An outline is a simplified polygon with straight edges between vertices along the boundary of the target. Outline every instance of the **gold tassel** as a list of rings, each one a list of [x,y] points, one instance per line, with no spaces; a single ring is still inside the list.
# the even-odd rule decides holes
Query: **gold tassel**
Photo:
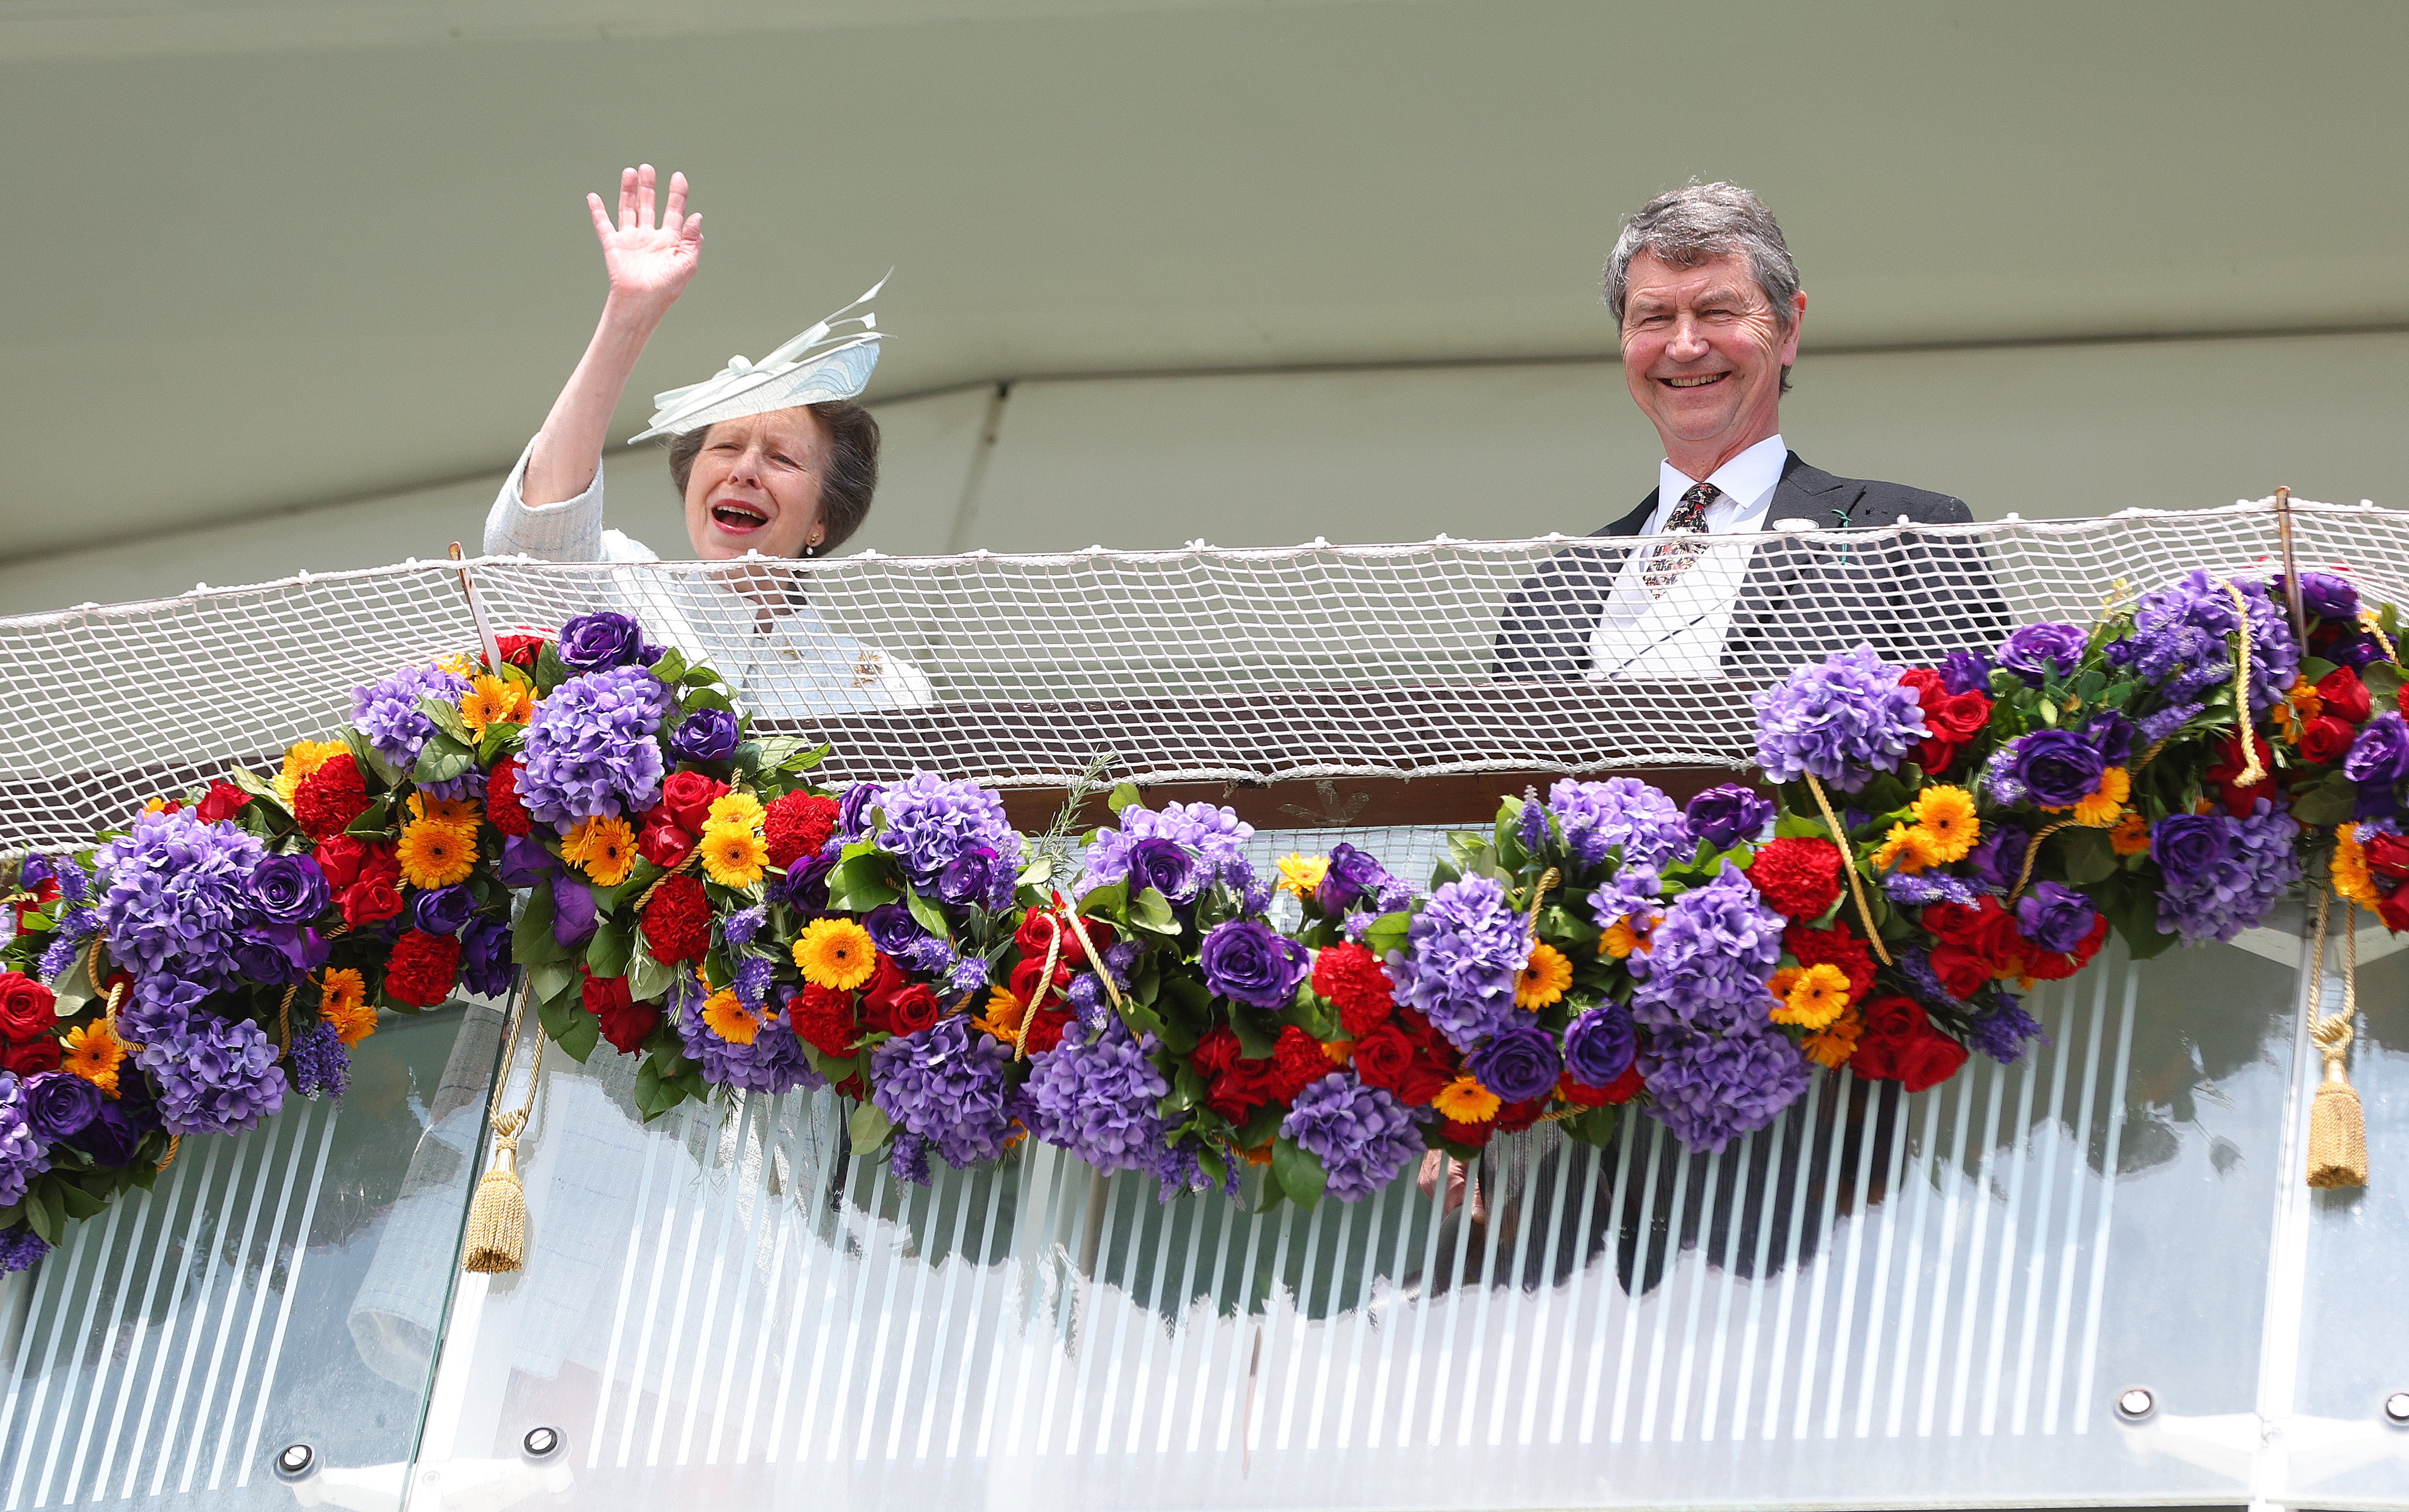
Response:
[[[2306,1181],[2311,1188],[2326,1189],[2366,1187],[2369,1174],[2363,1106],[2347,1078],[2347,1055],[2354,1037],[2356,955],[2356,903],[2349,903],[2344,920],[2345,961],[2343,1011],[2337,1015],[2313,1017],[2310,1033],[2324,1058],[2325,1075],[2312,1104]],[[2327,896],[2319,900],[2315,993],[2321,1009]]]
[[[527,1211],[523,1187],[515,1168],[517,1141],[526,1115],[516,1110],[502,1115],[495,1123],[495,1161],[480,1181],[468,1216],[464,1245],[463,1270],[483,1274],[506,1274],[519,1271],[524,1263]]]

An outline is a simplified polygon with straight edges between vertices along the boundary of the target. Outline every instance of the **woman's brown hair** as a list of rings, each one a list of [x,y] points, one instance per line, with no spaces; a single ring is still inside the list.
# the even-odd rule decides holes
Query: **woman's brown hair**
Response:
[[[831,553],[858,531],[869,512],[877,480],[880,430],[873,413],[850,400],[832,400],[807,406],[827,433],[826,457],[820,482],[817,516],[826,532],[819,551]],[[685,494],[693,465],[705,444],[711,426],[673,436],[669,446],[669,473],[682,501]]]

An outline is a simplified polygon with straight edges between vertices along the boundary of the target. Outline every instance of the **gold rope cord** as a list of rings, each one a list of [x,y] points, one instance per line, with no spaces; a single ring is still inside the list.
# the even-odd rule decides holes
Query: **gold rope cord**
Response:
[[[2319,891],[2313,954],[2310,1037],[2324,1058],[2324,1076],[2312,1103],[2306,1180],[2312,1188],[2364,1188],[2369,1176],[2363,1106],[2347,1078],[2347,1061],[2356,1014],[2356,904],[2345,900],[2344,1002],[2339,1015],[2322,1015],[2324,969],[2330,890]]]
[[[2243,750],[2244,765],[2234,785],[2245,788],[2263,781],[2268,774],[2258,756],[2258,744],[2250,727],[2250,629],[2247,617],[2247,600],[2238,586],[2229,580],[2223,583],[2235,605],[2239,621],[2236,645],[2235,715],[2236,736]]]
[[[1844,858],[1844,868],[1869,945],[1884,965],[1893,965],[1894,961],[1873,923],[1853,846],[1839,820],[1819,780],[1812,772],[1807,772],[1805,778],[1825,821],[1828,829]]]
[[[540,1028],[535,1034],[525,1097],[518,1108],[506,1111],[503,1106],[523,1021],[532,992],[531,978],[523,973],[520,993],[505,1026],[502,1058],[489,1099],[489,1116],[496,1135],[493,1163],[480,1180],[471,1203],[463,1238],[463,1270],[475,1274],[505,1274],[518,1271],[524,1264],[527,1213],[523,1187],[516,1169],[517,1145],[534,1108],[544,1041]]]

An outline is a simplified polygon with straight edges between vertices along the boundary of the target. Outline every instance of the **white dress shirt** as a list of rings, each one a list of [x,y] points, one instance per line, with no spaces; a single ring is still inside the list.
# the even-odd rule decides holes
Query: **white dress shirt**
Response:
[[[753,713],[768,718],[798,718],[930,704],[932,686],[920,669],[859,641],[836,635],[808,602],[765,614],[755,601],[706,575],[613,573],[613,596],[657,641],[677,646],[693,662],[706,664],[724,676]],[[549,561],[631,564],[659,561],[656,554],[621,531],[603,528],[604,482],[601,466],[584,493],[559,503],[529,507],[521,491],[532,442],[502,486],[488,517],[483,544],[487,555],[520,553]]]
[[[1762,530],[1789,451],[1779,433],[1732,457],[1704,481],[1721,494],[1706,510],[1705,534],[1743,539],[1704,541],[1695,560],[1657,597],[1643,578],[1659,547],[1636,549],[1623,567],[1592,640],[1594,679],[1721,679],[1723,644],[1754,542],[1747,538]],[[1696,482],[1666,461],[1661,462],[1657,504],[1642,534],[1662,534],[1686,492]]]

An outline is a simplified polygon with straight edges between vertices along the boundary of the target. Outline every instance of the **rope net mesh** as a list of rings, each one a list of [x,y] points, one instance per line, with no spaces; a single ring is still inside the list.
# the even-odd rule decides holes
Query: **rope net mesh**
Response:
[[[1930,664],[1955,648],[1990,649],[2017,622],[2078,621],[2191,571],[2272,575],[2282,558],[2276,511],[2250,506],[2084,520],[1673,538],[1566,538],[1371,546],[853,558],[770,564],[558,564],[485,557],[468,566],[494,628],[547,630],[598,608],[634,613],[653,637],[720,670],[764,726],[830,742],[829,781],[888,780],[918,768],[1001,786],[1064,785],[1104,756],[1108,781],[1266,783],[1291,778],[1748,766],[1756,692],[1799,665],[1866,641],[1891,660]],[[351,691],[399,668],[473,649],[479,638],[454,563],[415,563],[0,621],[0,851],[84,843],[149,798],[209,779],[231,763],[269,768],[295,740],[325,738],[351,715]],[[2293,506],[2301,566],[2348,574],[2373,601],[2409,601],[2409,516],[2370,507]]]

